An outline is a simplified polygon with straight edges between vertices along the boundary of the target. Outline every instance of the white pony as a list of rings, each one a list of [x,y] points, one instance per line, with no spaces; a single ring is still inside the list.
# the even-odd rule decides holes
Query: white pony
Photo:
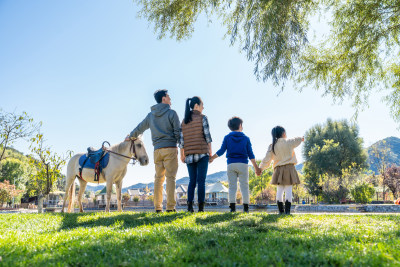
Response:
[[[107,167],[103,169],[99,177],[99,183],[106,183],[106,206],[105,211],[109,213],[112,188],[112,184],[116,185],[118,211],[122,211],[122,204],[121,206],[122,196],[121,192],[122,188],[122,181],[127,171],[127,166],[130,160],[134,158],[138,160],[141,166],[146,166],[149,162],[145,147],[140,137],[131,141],[125,141],[119,144],[112,146],[107,150],[110,155],[109,161]],[[79,158],[86,153],[80,153],[73,156],[68,163],[67,170],[65,195],[63,201],[62,213],[64,210],[66,202],[69,196],[68,212],[72,211],[74,206],[75,186],[75,179],[78,178],[80,185],[78,196],[78,201],[80,209],[80,212],[83,212],[82,201],[82,196],[85,191],[88,182],[97,183],[94,180],[95,171],[92,169],[84,168],[82,171],[82,179],[79,178]]]

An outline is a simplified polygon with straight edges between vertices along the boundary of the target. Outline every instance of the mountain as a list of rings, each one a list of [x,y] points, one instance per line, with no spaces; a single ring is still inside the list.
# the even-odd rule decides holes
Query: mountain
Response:
[[[122,193],[126,193],[128,190],[129,189],[138,189],[145,188],[147,186],[150,190],[150,188],[154,188],[154,184],[153,182],[148,184],[141,183],[135,184],[128,187],[126,187],[122,189]]]
[[[221,171],[216,173],[208,175],[207,174],[206,183],[213,183],[221,181],[228,181],[227,172],[225,171]],[[129,186],[122,189],[122,193],[126,193],[129,189],[135,189],[144,188],[147,186],[150,190],[150,188],[154,188],[154,182],[152,182],[147,184],[143,183],[140,183]],[[97,186],[92,186],[88,185],[87,184],[86,191],[91,191],[95,192],[104,188],[105,184]],[[176,179],[176,184],[179,185],[181,184],[186,185],[189,183],[189,177],[184,177],[177,180]]]
[[[93,186],[87,185],[86,187],[86,191],[91,191],[95,192],[99,190],[102,190],[104,188],[105,184],[101,184],[103,185]]]
[[[369,147],[367,148],[368,156],[368,163],[370,166],[370,170],[375,171],[373,172],[378,173],[379,160],[374,151],[378,150],[379,151],[384,151],[385,149],[388,150],[387,157],[387,163],[389,166],[393,164],[396,165],[400,165],[400,139],[396,137],[388,137],[373,144]]]
[[[370,170],[377,173],[379,159],[375,156],[374,150],[382,151],[386,149],[388,150],[387,163],[389,166],[393,164],[396,165],[400,165],[400,138],[394,137],[388,137],[378,141],[367,148],[368,157],[367,161],[370,167]],[[295,166],[297,171],[301,172],[304,165],[305,164],[301,163]]]
[[[206,183],[213,183],[221,181],[228,181],[227,172],[225,171],[221,171],[216,173],[208,175],[207,175],[206,179]],[[189,177],[184,177],[182,178],[177,180],[176,183],[177,184],[189,184]]]

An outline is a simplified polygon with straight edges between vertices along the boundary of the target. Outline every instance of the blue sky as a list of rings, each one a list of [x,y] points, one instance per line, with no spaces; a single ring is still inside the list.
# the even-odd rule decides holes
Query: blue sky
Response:
[[[256,157],[262,158],[270,141],[270,129],[278,124],[285,127],[289,137],[302,136],[312,125],[325,122],[328,117],[334,119],[351,119],[354,112],[350,103],[345,101],[342,105],[334,105],[331,97],[324,97],[312,88],[307,88],[301,93],[295,91],[289,82],[282,93],[270,83],[257,82],[253,73],[254,63],[248,62],[237,46],[229,47],[229,40],[224,40],[225,28],[217,21],[210,25],[201,17],[196,25],[194,34],[189,40],[180,42],[169,39],[158,40],[152,26],[146,21],[137,17],[138,7],[131,1],[76,0],[64,1],[38,0],[34,1],[0,0],[0,107],[5,111],[28,112],[35,120],[43,122],[43,132],[48,143],[60,154],[66,151],[83,152],[89,146],[99,147],[104,139],[113,144],[120,142],[146,115],[154,103],[153,92],[160,88],[168,89],[172,98],[172,107],[183,118],[185,98],[197,95],[202,97],[210,124],[214,151],[218,149],[224,136],[228,133],[227,120],[234,115],[244,119],[244,131],[251,139]],[[370,105],[359,117],[357,121],[365,147],[387,136],[400,136],[396,125],[390,117],[388,108],[380,101],[383,95],[373,94],[370,99]],[[129,166],[124,187],[135,183],[153,181],[154,171],[150,133],[146,132],[144,136],[151,163],[147,167]],[[226,160],[221,158],[216,160],[209,168],[209,173],[226,170]],[[180,162],[177,179],[187,175],[186,166]],[[18,142],[14,146],[23,152],[28,153],[26,142]],[[301,147],[295,150],[301,162]]]

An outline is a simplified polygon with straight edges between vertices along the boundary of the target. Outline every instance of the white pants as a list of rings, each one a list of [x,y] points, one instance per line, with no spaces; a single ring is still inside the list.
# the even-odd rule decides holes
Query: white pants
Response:
[[[249,185],[249,177],[248,164],[242,163],[232,163],[228,165],[227,170],[228,179],[229,185],[229,203],[236,203],[237,183],[238,179],[239,181],[240,187],[240,191],[242,195],[242,199],[244,204],[249,204],[250,202]]]
[[[288,200],[286,201],[292,202],[292,185],[277,185],[277,188],[276,201],[284,202],[283,199],[283,194],[285,191],[285,201]]]

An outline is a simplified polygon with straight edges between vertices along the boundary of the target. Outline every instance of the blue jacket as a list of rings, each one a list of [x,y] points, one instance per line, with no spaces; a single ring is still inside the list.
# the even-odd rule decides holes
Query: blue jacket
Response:
[[[227,156],[227,164],[236,163],[243,163],[247,164],[249,159],[254,159],[255,157],[252,150],[252,146],[249,138],[242,132],[234,132],[234,131],[225,136],[221,147],[216,153],[218,156],[222,156],[227,150],[226,158]]]

